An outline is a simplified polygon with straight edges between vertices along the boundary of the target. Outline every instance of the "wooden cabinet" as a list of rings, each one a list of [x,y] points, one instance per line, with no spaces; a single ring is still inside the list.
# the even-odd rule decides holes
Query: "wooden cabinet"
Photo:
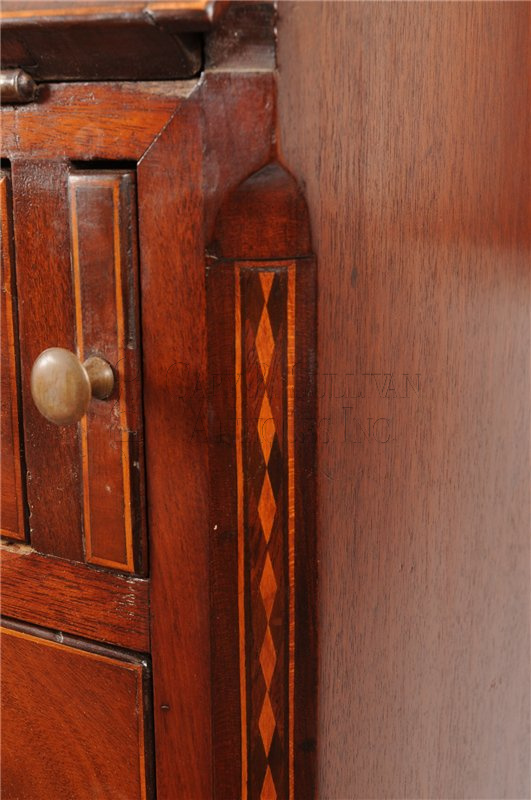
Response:
[[[2,207],[2,587],[4,681],[3,792],[6,800],[101,800],[312,797],[315,777],[315,573],[314,482],[315,270],[305,198],[277,152],[275,138],[274,10],[269,4],[111,3],[98,10],[67,2],[48,9],[27,1],[3,10]],[[55,367],[39,384],[32,370],[40,354],[52,347],[68,351],[73,373]],[[90,397],[89,360],[103,359],[111,368],[113,389]],[[66,402],[71,392],[88,392],[78,420],[42,410]]]
[[[528,397],[529,195],[529,3],[478,3],[232,2],[201,0],[111,0],[100,2],[13,0],[3,3],[1,64],[1,382],[2,795],[5,800],[286,800],[393,798],[529,798],[529,462],[525,444]],[[61,348],[53,373],[32,389],[33,364],[48,348]],[[108,369],[104,391],[93,368]],[[321,656],[317,670],[318,607]]]

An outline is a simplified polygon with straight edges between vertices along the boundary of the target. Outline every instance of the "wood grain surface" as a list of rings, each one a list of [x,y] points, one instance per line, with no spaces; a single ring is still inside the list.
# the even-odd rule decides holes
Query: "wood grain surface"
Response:
[[[182,105],[137,167],[141,258],[142,317],[146,472],[148,476],[148,525],[150,533],[151,619],[155,735],[157,739],[157,789],[161,797],[174,800],[212,797],[212,773],[209,548],[209,488],[208,473],[205,254],[209,227],[226,193],[267,162],[270,153],[273,115],[271,74],[226,74],[209,75],[188,104]]]
[[[0,174],[0,240],[1,262],[1,345],[0,352],[1,374],[1,401],[0,418],[1,422],[0,519],[0,528],[2,535],[14,539],[25,540],[24,493],[22,475],[22,456],[20,426],[18,351],[18,336],[16,292],[11,183],[8,170],[2,170]]]
[[[47,347],[58,346],[75,352],[75,317],[69,243],[67,187],[68,165],[62,162],[37,161],[14,162],[12,166],[15,224],[16,270],[19,318],[22,400],[25,450],[27,469],[27,493],[30,516],[30,539],[36,550],[79,561],[83,560],[80,457],[77,426],[57,426],[47,421],[36,408],[30,393],[30,372],[35,359]]]
[[[3,18],[1,68],[13,66],[22,67],[37,81],[116,80],[160,80],[191,77],[200,71],[202,60],[201,36],[197,33],[179,34],[154,23],[150,15],[129,16],[97,14],[77,14],[60,16],[56,14],[34,17]]]
[[[65,83],[47,84],[40,89],[37,101],[23,107],[3,107],[1,112],[2,126],[2,157],[21,158],[24,154],[33,158],[68,159],[85,161],[93,159],[139,159],[171,117],[181,97],[186,97],[196,85],[196,80],[175,82],[87,83]]]
[[[279,135],[284,158],[306,187],[319,266],[319,391],[320,675],[319,797],[330,799],[529,798],[529,464],[527,452],[529,385],[529,3],[295,3],[279,3]]]
[[[130,572],[147,573],[147,546],[144,516],[143,434],[138,275],[137,210],[135,172],[110,169],[74,171],[69,177],[69,204],[77,351],[81,362],[92,356],[100,356],[113,366],[115,385],[111,396],[102,401],[93,398],[79,426],[81,440],[85,558],[86,562]]]
[[[149,748],[149,677],[147,663],[138,658],[64,639],[33,628],[10,625],[2,628],[1,666],[2,682],[2,795],[5,800],[48,800],[52,797],[80,800],[107,798],[114,800],[147,800],[153,796],[149,784],[150,759]]]
[[[46,347],[58,345],[74,351],[77,345],[75,300],[76,288],[71,266],[72,224],[67,182],[79,170],[78,158],[85,162],[104,157],[98,168],[102,172],[110,160],[119,159],[122,168],[139,159],[192,87],[174,83],[149,85],[140,83],[128,86],[103,84],[57,85],[47,88],[21,117],[13,108],[2,108],[2,155],[10,157],[15,211],[15,244],[18,248],[17,271],[22,395],[31,535],[34,549],[77,560],[84,560],[82,529],[83,474],[76,427],[58,428],[44,420],[37,411],[29,393],[29,374],[35,358]],[[124,282],[125,294],[117,293],[115,306],[122,300],[125,344],[132,344],[138,310],[134,277],[136,260],[134,243],[135,199],[125,199],[131,208],[128,223],[121,208],[121,259],[132,267]],[[121,542],[107,542],[109,514],[104,521],[104,545],[96,543],[95,555],[130,570],[134,562],[138,571],[146,570],[146,559],[140,557],[140,547],[132,548],[132,538],[143,539],[142,495],[133,479],[130,487],[139,500],[132,512],[131,529],[137,529],[134,536],[129,535],[128,556],[116,551]],[[139,355],[137,349],[127,353],[127,392],[114,399],[119,403],[118,423],[132,431],[140,432],[140,381],[130,379]],[[99,286],[90,301],[84,298],[84,323],[94,318],[101,299]],[[133,448],[129,447],[130,474],[134,474],[136,461],[141,468],[141,445],[138,459]],[[90,346],[106,349],[99,334],[91,337]],[[98,405],[103,415],[111,411],[110,400]],[[104,216],[103,204],[94,203],[93,212]],[[106,438],[106,445],[116,445],[112,434]],[[93,223],[101,228],[103,224],[99,216]],[[104,247],[113,247],[114,234]],[[61,458],[50,458],[50,453],[61,453]],[[127,399],[126,415],[121,400]],[[106,260],[100,248],[98,258]],[[93,557],[89,541],[88,558]]]
[[[149,585],[147,580],[119,575],[52,557],[40,555],[27,545],[3,545],[0,549],[0,571],[2,591],[2,614],[38,625],[46,626],[77,636],[142,652],[149,652]]]
[[[80,19],[105,19],[107,23],[118,20],[132,23],[149,19],[167,21],[171,20],[176,30],[199,30],[208,29],[219,16],[227,4],[224,0],[212,2],[212,0],[96,0],[86,3],[78,0],[8,0],[4,4],[0,17],[4,24],[8,22],[13,26],[31,25],[34,20],[39,20],[43,26],[54,24],[54,19],[71,23]]]

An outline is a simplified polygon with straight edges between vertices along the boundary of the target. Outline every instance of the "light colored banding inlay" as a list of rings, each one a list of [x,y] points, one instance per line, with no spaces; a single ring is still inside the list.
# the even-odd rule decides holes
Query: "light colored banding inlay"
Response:
[[[242,800],[247,800],[248,775],[247,770],[247,715],[245,644],[246,640],[245,617],[245,604],[244,521],[243,472],[242,437],[242,372],[241,309],[240,270],[236,265],[234,274],[235,282],[235,375],[236,397],[236,443],[237,477],[238,531],[238,595],[239,641],[240,685],[241,729],[241,763],[242,781],[241,786]]]
[[[294,692],[295,670],[295,600],[294,596],[295,578],[295,474],[294,439],[295,363],[296,354],[295,347],[295,337],[296,267],[293,262],[288,269],[287,336],[287,395],[288,461],[288,546],[289,580],[289,685],[288,693],[289,697],[289,794],[290,800],[294,797]]]
[[[126,568],[130,571],[134,571],[132,518],[131,513],[129,440],[127,436],[121,438],[121,454],[124,507],[124,527],[126,547],[126,559],[125,563],[99,557],[92,553],[90,506],[90,492],[88,468],[88,441],[87,418],[85,414],[80,421],[83,481],[83,507],[86,556],[87,562],[114,568]],[[120,420],[127,419],[127,412],[123,389],[125,376],[123,375],[125,351],[124,314],[122,291],[122,273],[119,220],[120,206],[120,187],[119,178],[114,177],[98,180],[91,179],[83,184],[83,188],[103,188],[112,191],[113,205],[113,259],[116,307],[117,339],[118,361],[116,367],[118,371]],[[79,253],[79,236],[77,206],[76,198],[79,185],[76,180],[71,188],[71,209],[74,292],[78,355],[81,361],[85,361],[83,333],[80,260]]]

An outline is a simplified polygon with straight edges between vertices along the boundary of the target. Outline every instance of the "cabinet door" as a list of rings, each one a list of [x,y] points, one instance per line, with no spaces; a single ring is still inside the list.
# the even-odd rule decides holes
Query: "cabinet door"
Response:
[[[148,574],[144,501],[141,357],[138,274],[137,207],[137,163],[170,117],[180,97],[175,85],[53,84],[30,106],[2,108],[2,153],[8,174],[4,179],[2,225],[4,236],[3,304],[10,312],[10,285],[17,289],[18,332],[13,327],[9,313],[3,313],[2,337],[13,347],[6,349],[2,365],[3,401],[2,432],[6,429],[3,483],[4,526],[11,537],[24,538],[23,488],[27,495],[29,544],[40,553],[129,573]],[[82,362],[94,355],[105,359],[114,371],[115,385],[111,396],[104,400],[92,398],[85,416],[76,424],[57,426],[43,417],[36,408],[29,389],[32,366],[41,352],[51,347],[67,348]],[[17,388],[13,357],[16,341],[20,363],[20,409],[16,408]],[[23,427],[25,468],[21,464],[18,436]],[[19,412],[25,424],[16,430]],[[12,210],[9,201],[8,182],[11,186]]]
[[[38,551],[130,572],[145,572],[144,548],[140,355],[138,309],[135,174],[133,169],[114,168],[111,163],[88,171],[53,161],[13,163],[13,182],[24,418],[31,542]],[[30,394],[30,372],[38,354],[50,347],[61,347],[73,352],[81,362],[94,355],[104,359],[111,365],[115,380],[112,395],[104,400],[92,398],[87,411],[77,424],[57,426],[41,416]]]
[[[14,266],[14,257],[10,176],[8,170],[1,170],[0,177],[1,294],[1,337],[0,352],[1,374],[1,398],[0,427],[1,450],[0,495],[1,534],[12,539],[25,539],[19,415],[17,348],[16,304]]]
[[[98,797],[119,800],[145,800],[149,795],[149,721],[148,717],[149,679],[147,663],[138,657],[124,656],[109,650],[90,650],[74,640],[58,641],[37,629],[1,627],[2,720],[2,797],[6,800],[49,800],[53,797],[63,800],[93,800]]]

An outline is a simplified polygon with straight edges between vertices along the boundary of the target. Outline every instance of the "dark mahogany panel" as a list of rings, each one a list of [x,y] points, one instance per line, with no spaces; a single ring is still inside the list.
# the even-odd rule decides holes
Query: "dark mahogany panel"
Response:
[[[36,550],[83,561],[82,524],[82,481],[77,426],[57,426],[45,420],[34,405],[30,391],[30,373],[34,360],[46,347],[57,346],[75,351],[75,314],[69,238],[67,185],[68,166],[61,162],[33,160],[12,163],[15,226],[16,261],[25,451],[27,470],[27,495],[30,514],[30,539]]]
[[[0,502],[1,534],[13,539],[25,539],[24,511],[19,414],[18,379],[16,297],[10,174],[3,170],[0,174],[1,254],[1,346],[0,350],[1,382],[0,437],[1,441]]]
[[[209,551],[211,534],[209,528],[210,489],[209,484],[207,387],[208,383],[205,278],[205,250],[219,205],[227,192],[269,161],[271,151],[274,83],[270,73],[245,70],[239,73],[217,72],[205,76],[197,92],[182,106],[138,165],[139,222],[141,261],[144,398],[151,590],[151,630],[154,679],[154,710],[157,745],[157,789],[160,795],[182,800],[212,797],[211,621]]]

